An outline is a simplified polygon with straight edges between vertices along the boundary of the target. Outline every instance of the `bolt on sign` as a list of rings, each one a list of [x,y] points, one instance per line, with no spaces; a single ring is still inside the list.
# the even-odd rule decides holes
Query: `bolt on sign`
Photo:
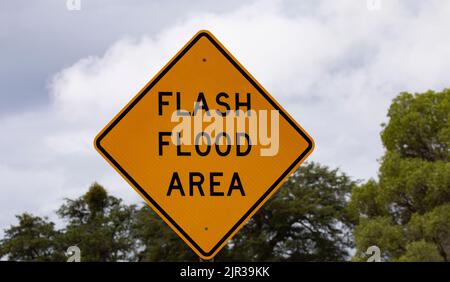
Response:
[[[187,244],[203,259],[211,259],[246,222],[277,190],[285,180],[313,150],[313,140],[275,100],[225,48],[209,31],[199,31],[167,64],[106,126],[97,136],[94,143],[97,150],[125,179]]]

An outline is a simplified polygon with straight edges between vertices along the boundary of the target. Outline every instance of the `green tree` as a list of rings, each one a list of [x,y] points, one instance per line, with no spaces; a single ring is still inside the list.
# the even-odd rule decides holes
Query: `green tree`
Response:
[[[355,184],[349,177],[337,170],[333,170],[315,163],[309,163],[301,166],[283,185],[280,189],[249,221],[235,236],[228,245],[215,257],[216,261],[246,260],[251,261],[336,261],[345,260],[348,256],[348,251],[352,245],[351,238],[351,220],[347,213],[346,206],[352,188]],[[153,212],[145,206],[136,218],[133,230],[134,237],[142,244],[139,260],[152,261],[198,261],[198,258],[174,232]]]
[[[75,200],[66,199],[66,201],[59,209],[58,214],[68,223],[59,239],[59,244],[68,247],[74,245],[81,249],[81,261],[109,261],[134,260],[135,243],[131,237],[130,232],[131,226],[136,213],[136,209],[134,205],[128,206],[123,204],[121,200],[109,195],[103,187],[96,183],[94,183],[86,194]]]
[[[45,218],[38,217],[27,213],[24,213],[15,217],[19,220],[19,224],[6,229],[4,238],[0,242],[0,258],[4,257],[10,260],[19,261],[48,261],[61,260],[63,257],[63,253],[59,251],[55,243],[55,239],[60,233],[54,229],[54,223]]]
[[[244,227],[232,240],[231,259],[255,261],[341,261],[347,259],[348,251],[352,245],[351,235],[352,221],[347,212],[346,207],[352,189],[355,184],[349,177],[336,169],[332,170],[325,166],[311,162],[302,165],[291,175],[276,194],[249,221]]]
[[[418,261],[425,262],[433,262],[442,261],[442,257],[439,254],[436,248],[435,244],[427,242],[423,240],[415,241],[410,243],[406,245],[406,251],[400,257],[397,261],[404,262]]]
[[[355,240],[357,249],[356,260],[363,258],[365,250],[372,245],[377,245],[381,250],[385,260],[406,260],[433,261],[437,259],[436,251],[440,260],[448,261],[450,253],[450,211],[448,207],[450,201],[450,89],[439,92],[430,91],[420,94],[401,93],[393,102],[388,112],[389,121],[383,127],[381,138],[386,150],[381,162],[379,173],[379,181],[372,180],[354,189],[349,207],[350,212],[359,223],[355,230]]]
[[[198,261],[198,257],[189,248],[167,225],[160,217],[146,205],[139,209],[133,205],[127,206],[118,199],[109,195],[103,187],[94,183],[86,194],[74,200],[67,199],[57,212],[66,223],[65,227],[57,232],[54,228],[54,224],[43,219],[26,214],[19,216],[19,224],[5,231],[6,236],[0,243],[0,255],[13,260],[53,260],[66,261],[64,251],[70,246],[77,246],[81,249],[81,261],[115,261],[119,260],[156,261]],[[349,177],[342,173],[314,163],[309,163],[302,166],[284,183],[282,187],[244,227],[216,257],[218,261],[248,260],[253,261],[339,261],[347,258],[349,249],[352,245],[350,234],[352,223],[346,208],[350,192],[355,184]]]
[[[133,236],[138,244],[138,249],[140,250],[137,254],[137,261],[143,261],[198,261],[198,257],[190,249],[179,236],[170,229],[167,225],[148,205],[144,204],[135,217],[131,230]]]

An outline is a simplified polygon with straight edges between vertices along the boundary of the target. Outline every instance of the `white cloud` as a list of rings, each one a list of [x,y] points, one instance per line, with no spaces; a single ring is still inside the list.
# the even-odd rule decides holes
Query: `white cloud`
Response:
[[[333,167],[338,166],[355,178],[375,177],[377,172],[377,159],[383,154],[379,134],[390,100],[401,91],[423,91],[429,89],[439,90],[447,86],[450,69],[450,39],[445,35],[450,22],[450,3],[435,0],[417,10],[408,8],[408,1],[382,1],[381,11],[368,11],[364,1],[322,1],[293,12],[281,2],[264,1],[247,5],[226,14],[200,14],[163,30],[155,36],[146,36],[119,40],[101,56],[84,58],[56,74],[48,87],[53,104],[47,108],[22,115],[0,120],[0,126],[9,134],[0,140],[5,156],[0,164],[3,188],[0,192],[1,225],[11,221],[16,209],[7,210],[2,206],[8,201],[14,202],[30,192],[46,196],[30,198],[18,207],[29,210],[48,211],[50,207],[57,207],[62,197],[79,196],[94,179],[105,185],[114,193],[132,202],[138,199],[134,192],[92,149],[92,138],[182,46],[199,29],[210,29],[218,38],[315,139],[317,148],[310,158]]]

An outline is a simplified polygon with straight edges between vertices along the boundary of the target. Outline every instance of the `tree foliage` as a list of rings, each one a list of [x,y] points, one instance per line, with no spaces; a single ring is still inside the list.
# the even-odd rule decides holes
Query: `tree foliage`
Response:
[[[66,199],[57,213],[66,223],[65,227],[58,231],[53,231],[54,224],[28,215],[19,216],[31,217],[35,222],[30,225],[21,220],[18,226],[13,226],[5,232],[9,235],[1,243],[2,255],[15,260],[64,260],[64,250],[73,245],[80,247],[82,261],[115,261],[120,260],[143,261],[198,261],[198,257],[189,248],[167,225],[161,218],[146,205],[139,209],[132,205],[128,207],[118,199],[108,194],[104,188],[94,182],[86,194],[74,200]],[[245,226],[217,256],[215,260],[232,261],[236,260],[265,261],[317,261],[321,260],[336,261],[347,259],[351,244],[350,236],[351,222],[346,210],[346,205],[354,183],[349,177],[335,170],[313,163],[302,165],[283,186]],[[19,229],[21,234],[31,235],[13,236]],[[31,249],[28,244],[39,241]]]
[[[262,209],[253,216],[240,232],[232,240],[232,249],[233,259],[253,261],[338,261],[345,260],[348,255],[348,251],[352,245],[351,235],[352,221],[345,208],[352,189],[355,184],[347,175],[340,173],[337,169],[333,170],[315,163],[308,163],[301,166],[283,185],[280,189],[265,205]]]
[[[190,249],[179,237],[175,232],[171,230],[163,220],[152,210],[145,204],[139,211],[134,220],[131,231],[133,237],[139,245],[139,250],[136,255],[136,260],[141,261],[198,261],[198,257]]]
[[[414,261],[449,260],[450,250],[450,188],[450,153],[449,149],[450,137],[450,89],[439,92],[430,91],[420,94],[401,93],[393,102],[388,112],[389,122],[385,124],[381,136],[386,150],[381,162],[378,181],[371,180],[354,189],[349,207],[354,217],[359,219],[359,223],[355,230],[355,240],[357,248],[356,260],[363,257],[365,250],[371,245],[377,245],[382,251],[384,258],[388,260]]]
[[[113,261],[128,260],[133,256],[134,248],[134,242],[130,235],[130,231],[136,212],[136,207],[123,204],[121,200],[109,195],[103,187],[96,183],[94,183],[86,194],[79,198],[74,200],[67,199],[57,212],[60,217],[68,223],[59,239],[62,245],[69,246],[78,246],[82,252],[83,261]]]
[[[37,217],[27,213],[24,214],[15,216],[19,222],[18,226],[11,226],[9,229],[5,230],[5,236],[0,242],[0,258],[6,256],[6,259],[18,261],[51,261],[55,259],[62,259],[62,254],[57,252],[58,245],[56,244],[56,239],[60,232],[54,230],[54,223],[47,221],[49,219]]]

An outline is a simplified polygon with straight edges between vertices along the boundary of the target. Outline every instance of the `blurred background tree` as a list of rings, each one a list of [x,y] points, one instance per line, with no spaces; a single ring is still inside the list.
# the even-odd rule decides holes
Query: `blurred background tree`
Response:
[[[77,246],[80,248],[83,261],[112,261],[131,260],[134,258],[135,244],[130,234],[130,230],[136,211],[135,205],[128,206],[123,204],[121,200],[109,195],[103,187],[96,183],[90,187],[88,192],[79,198],[74,200],[67,199],[57,212],[59,216],[67,222],[66,227],[62,230],[61,235],[57,238],[60,245],[67,247],[72,246]]]
[[[386,150],[381,162],[379,173],[379,181],[371,180],[352,191],[352,198],[348,208],[354,219],[359,222],[354,232],[357,251],[354,260],[362,260],[366,249],[372,245],[378,246],[382,252],[383,259],[393,261],[450,261],[450,145],[450,89],[439,92],[430,91],[420,94],[401,93],[393,102],[388,112],[389,121],[383,127],[381,138]]]
[[[64,260],[63,254],[57,250],[56,238],[59,234],[59,232],[55,230],[53,221],[51,222],[46,218],[37,217],[27,213],[24,213],[16,216],[19,222],[17,226],[12,226],[8,229],[5,232],[4,238],[0,241],[0,258],[4,257],[9,260],[20,261],[45,261]]]
[[[65,261],[64,251],[70,246],[78,246],[81,250],[81,261],[195,261],[199,260],[193,251],[145,204],[139,210],[133,205],[127,206],[118,199],[109,195],[103,187],[95,182],[84,195],[74,200],[67,199],[56,213],[68,224],[62,229],[55,232],[54,224],[43,219],[26,214],[18,216],[19,224],[5,231],[6,236],[0,243],[1,256],[14,260],[32,261],[36,260]],[[301,166],[280,189],[216,257],[217,261],[234,261],[238,260],[259,261],[338,261],[347,259],[352,246],[351,233],[352,224],[345,208],[354,184],[345,174],[314,163],[309,163]]]
[[[348,176],[336,169],[332,170],[313,162],[304,164],[293,173],[274,196],[262,207],[236,235],[231,242],[232,249],[224,258],[228,260],[261,261],[342,261],[347,259],[352,246],[351,230],[353,225],[347,212],[346,207],[352,189],[355,184]]]

